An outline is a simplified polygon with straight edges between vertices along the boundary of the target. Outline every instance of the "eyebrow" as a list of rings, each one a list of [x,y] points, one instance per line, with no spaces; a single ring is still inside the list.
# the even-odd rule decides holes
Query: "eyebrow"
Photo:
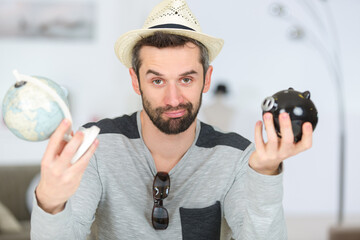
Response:
[[[151,74],[153,74],[157,76],[162,76],[164,75],[160,73],[151,69],[149,69],[148,71],[147,69],[146,75]]]
[[[182,76],[190,75],[194,74],[198,74],[199,73],[194,70],[190,70],[190,71],[185,72],[179,75]]]
[[[150,69],[148,71],[147,69],[146,75],[151,74],[153,74],[157,76],[162,76],[164,75],[154,70]],[[198,74],[199,73],[194,70],[190,70],[190,71],[185,72],[179,75],[182,76],[190,75],[194,74]]]

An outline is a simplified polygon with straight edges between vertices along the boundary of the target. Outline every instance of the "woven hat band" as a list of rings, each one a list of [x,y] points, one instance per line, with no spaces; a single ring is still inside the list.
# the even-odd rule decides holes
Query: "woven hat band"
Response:
[[[195,31],[195,30],[189,27],[183,25],[177,24],[162,24],[160,25],[153,26],[148,28],[151,29],[171,29],[169,28],[174,29],[181,29]]]

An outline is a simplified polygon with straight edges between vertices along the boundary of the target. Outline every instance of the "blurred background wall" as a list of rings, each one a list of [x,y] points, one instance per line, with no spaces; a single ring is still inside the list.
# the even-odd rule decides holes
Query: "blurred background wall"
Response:
[[[289,239],[325,239],[328,228],[336,223],[338,198],[339,136],[337,87],[324,59],[318,51],[325,44],[331,47],[335,39],[324,30],[335,28],[340,47],[339,61],[342,67],[347,129],[346,150],[345,223],[360,225],[360,160],[360,149],[358,145],[360,107],[358,96],[360,71],[359,64],[360,49],[358,45],[360,41],[360,0],[331,0],[327,1],[313,0],[278,0],[232,0],[212,1],[188,0],[188,4],[200,22],[204,32],[224,39],[225,43],[223,50],[214,62],[213,91],[218,83],[226,83],[229,92],[222,102],[232,110],[232,116],[227,126],[253,141],[254,123],[261,118],[260,104],[264,98],[278,91],[292,87],[300,91],[310,90],[313,101],[319,112],[319,122],[314,133],[313,146],[311,150],[289,159],[285,163],[284,190],[284,205],[289,227]],[[84,123],[106,117],[113,117],[134,111],[141,108],[140,98],[133,92],[127,69],[116,58],[113,48],[116,38],[127,31],[141,27],[150,10],[160,0],[110,0],[104,1],[94,0],[94,31],[91,39],[48,39],[0,37],[0,100],[4,97],[7,90],[15,81],[11,71],[16,68],[20,73],[44,76],[56,81],[68,89],[75,130]],[[39,164],[47,142],[35,143],[20,140],[7,130],[4,124],[0,122],[0,165]],[[214,93],[206,93],[204,97],[203,105],[204,109],[214,104]],[[326,10],[331,12],[334,22],[326,21]],[[200,119],[206,121],[207,115],[200,111]],[[321,39],[321,43],[314,45],[313,38]]]

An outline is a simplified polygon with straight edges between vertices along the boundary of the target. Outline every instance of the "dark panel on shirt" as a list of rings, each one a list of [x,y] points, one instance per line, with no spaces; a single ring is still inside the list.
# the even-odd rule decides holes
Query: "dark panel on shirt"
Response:
[[[202,122],[201,123],[201,128],[198,139],[195,146],[207,148],[212,148],[219,145],[228,146],[236,148],[240,150],[245,150],[251,143],[250,141],[238,134],[234,133],[224,133],[217,131],[211,126]]]
[[[106,134],[110,133],[115,134],[121,134],[131,139],[135,139],[140,138],[140,137],[137,125],[137,117],[136,113],[131,114],[133,115],[124,115],[120,117],[112,119],[105,119],[98,121],[100,122],[93,123],[95,122],[85,124],[83,127],[88,128],[94,125],[95,125],[101,129],[99,134]]]
[[[205,208],[196,208],[190,209],[181,207],[179,210],[180,211],[181,223],[182,232],[183,240],[219,240],[221,231],[221,206],[219,200],[215,204]]]

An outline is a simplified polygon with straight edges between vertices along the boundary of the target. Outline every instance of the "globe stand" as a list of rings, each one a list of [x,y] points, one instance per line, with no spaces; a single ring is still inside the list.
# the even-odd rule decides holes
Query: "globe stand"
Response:
[[[96,126],[93,126],[89,128],[83,128],[79,131],[83,132],[84,136],[82,144],[81,144],[73,158],[72,157],[71,163],[73,164],[87,151],[98,135],[101,129]]]
[[[49,94],[53,99],[59,106],[63,113],[64,117],[69,120],[72,126],[72,118],[69,109],[63,99],[51,88],[45,84],[41,81],[33,77],[26,75],[20,74],[14,69],[13,73],[17,81],[16,85],[21,85],[27,83],[25,82],[30,82]],[[84,135],[83,141],[71,161],[73,165],[89,148],[99,134],[100,130],[97,126],[93,126],[89,128],[81,128],[80,130]],[[67,143],[72,139],[71,132],[71,127],[68,132],[64,135],[64,139]]]

